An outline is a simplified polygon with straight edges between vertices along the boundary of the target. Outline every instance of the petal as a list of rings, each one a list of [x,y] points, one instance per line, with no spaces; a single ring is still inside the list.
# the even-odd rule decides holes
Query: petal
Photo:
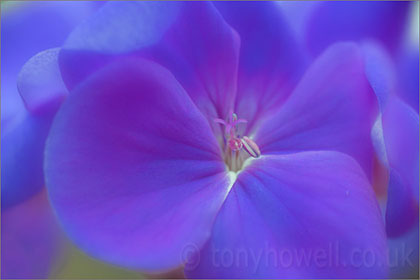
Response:
[[[388,51],[381,45],[370,41],[362,43],[362,49],[365,62],[365,68],[366,76],[378,100],[379,107],[381,110],[386,106],[389,96],[395,94],[397,90],[397,72],[396,74],[394,63]]]
[[[2,4],[1,15],[2,30],[1,35],[2,46],[1,51],[2,61],[1,82],[1,110],[2,120],[7,117],[14,117],[17,111],[23,111],[24,107],[16,87],[16,79],[21,68],[27,60],[36,54],[46,49],[60,46],[73,28],[81,21],[93,13],[100,4],[97,2],[88,1],[66,2],[65,3],[54,1],[49,2],[35,1],[28,1],[8,6]]]
[[[2,189],[1,194],[2,210],[32,195],[41,189],[44,184],[42,166],[44,144],[53,115],[51,110],[28,113],[18,92],[16,84],[19,71],[26,61],[38,52],[48,48],[59,46],[73,27],[96,9],[97,3],[79,1],[66,3],[56,2],[43,2],[32,1],[9,4],[1,2],[1,58],[1,143],[2,147],[1,154]],[[37,102],[37,107],[41,106],[42,102],[48,103],[48,108],[52,105],[51,100],[45,100],[31,94],[39,94],[26,86],[24,96],[29,92],[33,100]],[[31,77],[35,79],[45,77],[45,72],[41,75],[31,72]],[[46,89],[47,85],[42,84],[48,81],[44,79],[37,84]],[[32,80],[30,86],[34,85],[36,81]],[[42,92],[42,97],[46,96],[46,92]],[[33,65],[33,59],[30,64]]]
[[[215,2],[215,5],[229,24],[239,33],[241,40],[240,58],[238,72],[238,86],[235,111],[240,117],[249,120],[248,128],[253,126],[251,122],[285,100],[300,77],[304,64],[303,57],[295,38],[286,21],[280,8],[276,2]]]
[[[182,249],[190,242],[201,244],[208,238],[213,220],[229,189],[229,180],[214,136],[206,120],[179,84],[169,72],[157,64],[143,59],[131,58],[114,63],[94,74],[69,95],[56,116],[46,148],[45,171],[50,199],[65,230],[77,245],[95,257],[122,266],[153,272],[172,269],[182,264]]]
[[[28,200],[6,210],[1,212],[1,275],[2,279],[18,278],[22,279],[47,278],[54,263],[59,255],[62,248],[61,236],[57,226],[46,196],[46,191],[40,193]]]
[[[26,62],[19,74],[17,84],[18,89],[28,110],[33,113],[38,113],[51,110],[57,110],[58,106],[67,95],[67,90],[62,80],[58,64],[58,58],[59,48],[45,50],[39,53]]]
[[[399,66],[398,70],[399,78],[401,82],[401,90],[398,95],[418,113],[419,111],[419,66],[418,68],[419,60],[419,44],[417,38],[417,44],[414,46],[407,47],[403,51],[401,56],[399,59]]]
[[[376,114],[376,104],[375,97],[365,77],[363,60],[361,52],[354,44],[346,43],[340,43],[331,47],[319,58],[312,64],[295,90],[285,104],[280,108],[278,113],[261,122],[261,126],[256,135],[256,142],[260,148],[262,154],[287,153],[296,151],[319,150],[334,150],[346,153],[357,159],[367,173],[371,174],[372,157],[373,150],[370,138],[370,130]]]
[[[97,15],[78,27],[68,38],[60,55],[60,64],[65,82],[71,88],[111,60],[118,58],[122,55],[147,57],[169,69],[185,89],[199,108],[207,115],[214,117],[220,116],[224,117],[232,107],[235,95],[238,54],[239,50],[239,38],[235,33],[226,23],[210,2],[194,3],[174,2],[170,3],[150,2],[112,2],[106,4]]]
[[[386,214],[386,222],[387,234],[391,237],[396,237],[408,231],[418,219],[419,204],[418,191],[419,177],[418,173],[419,167],[419,150],[418,146],[419,140],[419,117],[415,111],[396,97],[397,94],[403,92],[405,87],[397,87],[397,75],[390,57],[379,46],[372,44],[365,44],[363,49],[366,63],[366,73],[373,90],[377,96],[382,114],[377,119],[371,131],[372,141],[379,159],[387,167],[389,174],[387,207]]]
[[[358,2],[344,2],[327,2],[321,3],[313,10],[311,18],[308,19],[306,26],[306,45],[312,54],[316,55],[320,53],[331,44],[338,41],[348,40],[357,41],[372,38],[386,45],[389,51],[396,51],[400,44],[405,28],[409,10],[411,3],[407,2],[384,2],[364,1]]]
[[[393,238],[398,237],[405,233],[416,225],[418,228],[419,209],[419,205],[413,192],[409,185],[395,169],[391,168],[390,171],[388,187],[388,195],[385,218],[386,216],[386,230],[389,237]]]
[[[295,35],[302,46],[305,38],[304,30],[306,22],[311,15],[313,11],[318,5],[323,2],[317,1],[304,1],[306,2],[298,1],[279,1],[277,2],[281,9]]]
[[[335,152],[320,151],[283,155],[266,156],[258,160],[254,160],[250,166],[240,174],[215,222],[211,238],[197,255],[189,261],[186,269],[187,277],[224,278],[382,278],[387,275],[387,250],[384,226],[374,193],[366,177],[358,164],[350,156]]]
[[[389,167],[391,173],[388,194],[387,212],[386,216],[387,220],[387,233],[391,236],[395,237],[405,232],[418,220],[419,200],[419,117],[413,109],[398,99],[394,98],[388,104],[383,113],[382,119],[383,131],[383,137],[386,150]]]
[[[46,114],[37,116],[33,116],[26,112],[18,117],[20,118],[15,120],[4,128],[2,125],[1,138],[1,172],[2,176],[1,195],[1,207],[4,209],[24,200],[39,191],[44,185],[42,165],[43,167],[43,159],[44,147],[53,116],[50,114]]]

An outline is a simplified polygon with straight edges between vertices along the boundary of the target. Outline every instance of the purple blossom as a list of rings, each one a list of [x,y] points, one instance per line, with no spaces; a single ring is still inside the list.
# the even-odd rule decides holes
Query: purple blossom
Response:
[[[331,46],[303,73],[306,63],[302,61],[293,38],[273,3],[217,4],[224,18],[211,3],[127,3],[108,4],[87,22],[74,30],[60,52],[59,61],[64,80],[71,92],[55,118],[46,149],[45,169],[50,199],[65,230],[76,244],[94,256],[116,264],[151,272],[169,270],[185,264],[188,277],[384,277],[387,272],[386,237],[375,195],[363,170],[370,173],[373,148],[370,141],[370,130],[377,112],[374,95],[365,76],[362,52],[355,44],[343,43]],[[211,258],[214,252],[227,250],[234,255],[245,247],[249,256],[265,247],[280,253],[285,250],[326,252],[335,242],[339,248],[336,257],[341,261],[326,268],[312,259],[308,264],[294,263],[290,265],[272,260],[216,266],[224,257]],[[372,267],[356,267],[354,253],[356,249],[371,251],[377,263]],[[253,160],[238,142],[231,145],[229,140],[253,139],[262,155]],[[226,120],[227,134],[219,123],[213,122],[216,118]],[[185,258],[183,254],[188,246],[197,249]],[[236,115],[248,122],[235,124]],[[251,19],[255,30],[248,25]],[[274,40],[262,40],[266,36]]]
[[[26,108],[21,115],[42,119],[42,128],[27,120],[8,133],[11,142],[18,138],[37,159],[32,163],[24,159],[28,172],[36,174],[38,184],[27,184],[13,172],[8,172],[11,205],[37,192],[44,182],[39,162],[44,161],[45,179],[51,203],[64,230],[76,245],[92,256],[113,264],[150,273],[164,272],[183,267],[187,278],[380,278],[388,276],[387,236],[399,236],[413,228],[418,217],[418,108],[413,97],[419,77],[408,79],[412,84],[403,87],[394,67],[394,56],[402,69],[408,65],[398,46],[409,7],[409,3],[314,3],[301,19],[305,30],[290,29],[283,3],[258,2],[110,2],[73,30],[61,48],[49,45],[25,64],[17,78],[18,89]],[[388,201],[385,226],[373,188],[375,156],[380,158],[390,174]],[[12,152],[22,149],[6,149],[6,162],[14,163]],[[22,141],[27,134],[36,136],[37,141]],[[2,125],[10,129],[9,120],[2,115]],[[346,22],[358,13],[358,21],[351,25]],[[383,17],[394,19],[384,23]]]

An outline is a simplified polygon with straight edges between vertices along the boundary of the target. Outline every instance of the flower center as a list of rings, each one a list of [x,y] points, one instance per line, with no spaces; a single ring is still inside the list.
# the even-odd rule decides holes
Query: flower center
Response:
[[[253,140],[246,136],[241,136],[238,130],[238,125],[247,123],[247,120],[239,119],[235,113],[231,112],[228,117],[226,121],[221,119],[214,119],[215,122],[220,124],[224,126],[224,131],[222,149],[224,153],[224,160],[227,166],[230,171],[237,172],[241,170],[243,166],[244,161],[251,156],[251,157],[258,158],[261,154],[258,146]]]

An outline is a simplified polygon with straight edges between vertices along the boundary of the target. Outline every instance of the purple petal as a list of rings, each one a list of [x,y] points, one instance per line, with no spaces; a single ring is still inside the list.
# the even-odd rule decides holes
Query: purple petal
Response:
[[[407,2],[393,1],[389,2],[363,1],[358,2],[352,1],[347,2],[343,1],[337,2],[332,1],[321,3],[312,11],[312,17],[307,21],[306,30],[306,39],[307,48],[315,55],[319,54],[327,47],[334,42],[346,40],[358,41],[371,38],[377,40],[385,45],[392,52],[396,51],[400,45],[408,17],[408,13],[411,3]]]
[[[281,9],[289,24],[300,44],[303,44],[305,37],[304,31],[305,25],[308,19],[311,15],[313,10],[320,4],[322,4],[322,1],[277,1],[277,2]]]
[[[2,279],[17,278],[23,279],[44,278],[48,277],[51,269],[59,254],[62,244],[58,228],[55,222],[55,218],[49,205],[45,192],[42,192],[26,201],[1,212],[1,275]]]
[[[25,112],[16,119],[5,127],[1,127],[1,171],[2,176],[1,195],[1,207],[4,209],[26,199],[40,190],[44,185],[42,165],[43,161],[44,146],[53,117],[51,113],[37,116],[33,116]]]
[[[2,5],[1,14],[2,31],[1,33],[2,45],[1,54],[2,58],[1,85],[1,110],[2,120],[7,117],[14,117],[17,111],[22,111],[24,108],[16,87],[16,79],[21,68],[27,60],[39,52],[46,49],[60,46],[74,26],[93,12],[101,4],[90,2],[81,1],[73,2],[54,2],[28,1],[19,3],[12,6]]]
[[[240,58],[238,72],[238,87],[235,112],[241,117],[250,121],[249,126],[252,126],[253,121],[286,99],[302,73],[304,60],[298,45],[277,3],[273,2],[215,2],[215,5],[229,24],[239,33],[241,40]]]
[[[62,80],[58,64],[58,58],[59,48],[42,51],[30,59],[23,67],[18,77],[17,86],[26,106],[30,112],[37,113],[42,110],[57,110],[62,101],[67,96],[67,90]],[[44,108],[52,106],[54,108]]]
[[[386,226],[388,235],[395,238],[408,231],[418,219],[419,203],[418,192],[419,176],[418,172],[419,168],[418,146],[419,140],[419,118],[417,113],[407,105],[394,96],[408,88],[401,83],[397,84],[397,75],[393,63],[387,53],[378,46],[373,44],[365,44],[363,49],[365,56],[367,77],[378,99],[382,114],[377,120],[372,130],[372,140],[378,157],[387,168],[389,172],[388,193],[386,216]],[[410,77],[418,82],[418,78]]]
[[[370,176],[372,162],[373,150],[370,138],[370,130],[373,123],[373,117],[377,114],[375,97],[365,77],[363,58],[361,52],[354,44],[346,43],[340,43],[331,47],[319,58],[313,64],[306,73],[300,83],[287,101],[272,118],[262,121],[261,126],[257,133],[255,141],[261,149],[261,154],[288,153],[297,151],[318,150],[335,150],[346,153],[357,159]]]
[[[239,39],[237,35],[226,23],[211,3],[157,2],[110,2],[97,15],[78,27],[69,37],[60,55],[60,64],[64,79],[67,85],[72,88],[92,73],[121,55],[146,57],[164,66],[172,72],[188,93],[196,104],[209,118],[224,117],[233,106],[233,101],[235,96],[238,54],[239,50]]]
[[[6,208],[33,195],[44,185],[42,165],[44,145],[53,115],[53,110],[27,112],[19,95],[16,84],[19,71],[26,61],[38,52],[45,49],[61,45],[67,35],[76,24],[94,11],[97,5],[91,2],[43,2],[31,1],[15,3],[9,7],[7,3],[2,3],[1,16],[1,37],[2,41],[1,52],[2,61],[1,82],[1,160],[2,186],[1,195],[2,209]],[[22,80],[25,100],[31,109],[57,107],[57,103],[50,99],[50,92],[51,80],[46,78],[46,72],[36,73],[31,71],[42,69],[35,67],[33,58],[26,66],[31,65]],[[31,87],[35,85],[39,85],[36,90]]]
[[[398,95],[418,113],[419,111],[419,52],[418,53],[419,47],[418,40],[417,38],[417,42],[414,46],[406,47],[403,51],[399,60],[399,66],[398,70],[399,78],[401,82],[401,89]]]
[[[349,156],[335,152],[320,151],[285,155],[266,156],[254,161],[240,174],[215,222],[211,237],[203,249],[190,260],[185,268],[187,277],[224,278],[382,278],[387,276],[387,255],[386,238],[382,219],[375,195],[366,177],[357,162]]]
[[[118,265],[152,272],[173,269],[183,263],[182,249],[190,243],[201,244],[209,237],[212,223],[229,189],[229,182],[216,140],[206,120],[183,89],[170,73],[159,65],[143,59],[131,58],[114,63],[94,74],[69,95],[56,116],[46,148],[45,170],[50,199],[65,230],[78,246],[95,257]]]
[[[386,104],[390,95],[394,95],[398,91],[397,76],[393,60],[388,51],[381,45],[374,42],[369,41],[362,44],[362,50],[364,55],[366,76],[378,100],[379,107],[382,111]]]
[[[387,212],[386,216],[387,222],[387,233],[391,236],[397,236],[405,232],[418,220],[419,210],[419,117],[413,109],[404,103],[394,98],[388,104],[382,116],[383,136],[390,172],[390,180],[388,193]]]

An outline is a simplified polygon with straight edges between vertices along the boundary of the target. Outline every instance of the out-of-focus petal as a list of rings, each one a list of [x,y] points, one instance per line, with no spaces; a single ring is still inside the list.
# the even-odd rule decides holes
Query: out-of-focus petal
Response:
[[[28,200],[4,211],[2,209],[1,218],[1,275],[2,279],[17,278],[23,279],[48,278],[50,270],[60,253],[62,246],[60,234],[46,196],[46,191],[40,193]]]
[[[39,52],[49,48],[58,47],[63,44],[65,39],[74,26],[94,12],[100,3],[92,1],[68,1],[64,2],[58,1],[27,1],[15,3],[9,7],[7,3],[2,2],[1,17],[1,39],[2,43],[1,52],[2,63],[1,80],[1,119],[11,118],[15,117],[17,111],[22,111],[24,107],[20,97],[17,92],[16,81],[19,71],[26,61]]]
[[[335,150],[346,153],[354,157],[362,166],[370,177],[373,151],[370,139],[370,130],[377,112],[375,97],[365,77],[363,57],[361,51],[356,45],[349,43],[340,43],[331,47],[319,58],[310,67],[297,87],[285,104],[280,108],[278,113],[262,121],[260,129],[256,135],[256,142],[259,146],[262,154],[289,153],[297,151],[320,150]]]
[[[355,160],[346,155],[335,152],[320,151],[283,155],[264,156],[252,162],[238,177],[216,219],[211,237],[202,250],[191,259],[186,267],[186,273],[188,277],[223,278],[382,278],[388,275],[386,238],[383,222],[374,193],[364,173]]]
[[[380,110],[382,111],[391,95],[395,94],[398,86],[397,81],[397,74],[395,70],[394,62],[388,51],[383,46],[371,41],[367,41],[362,43],[362,50],[365,63],[365,68],[366,76],[378,100]]]
[[[143,59],[133,58],[113,63],[90,77],[69,95],[57,114],[46,146],[45,172],[50,199],[65,230],[77,245],[93,256],[115,264],[147,271],[159,271],[173,269],[183,263],[183,249],[191,242],[201,244],[209,237],[213,220],[228,192],[230,183],[215,139],[207,121],[180,85],[168,71],[157,64]]]
[[[241,41],[239,66],[238,71],[238,84],[235,111],[240,117],[248,120],[248,127],[251,128],[254,120],[284,101],[288,96],[300,77],[304,66],[304,59],[295,38],[277,3],[273,2],[214,2],[216,6],[226,20],[239,34]]]
[[[303,31],[305,27],[307,20],[311,16],[312,12],[318,5],[322,3],[321,1],[277,1],[276,3],[279,5],[284,15],[288,22],[288,24],[295,34],[298,41],[302,46],[305,39],[305,35]]]
[[[383,113],[382,119],[383,131],[383,137],[386,150],[389,168],[391,173],[388,194],[388,198],[386,219],[387,233],[391,236],[397,236],[405,232],[418,220],[419,210],[419,115],[410,107],[396,98],[389,101]]]
[[[2,122],[2,135],[1,139],[2,149],[1,157],[2,163],[1,167],[2,175],[2,208],[6,208],[32,195],[44,186],[43,173],[43,158],[45,142],[54,116],[63,99],[66,95],[67,91],[61,78],[59,71],[57,59],[58,55],[58,49],[52,49],[41,52],[29,60],[23,67],[18,79],[18,85],[20,93],[29,111],[25,110],[15,112],[13,117]]]
[[[392,238],[398,237],[405,233],[416,225],[416,223],[418,228],[419,208],[418,201],[416,201],[413,191],[410,186],[396,170],[390,167],[390,171],[388,187],[388,194],[386,210],[386,228],[388,236]]]
[[[374,92],[377,96],[381,112],[372,129],[371,136],[376,153],[382,164],[386,166],[389,172],[388,193],[386,215],[386,227],[388,235],[393,238],[401,235],[408,231],[418,219],[419,208],[418,204],[419,164],[419,117],[415,111],[396,96],[408,88],[401,83],[397,84],[397,76],[394,63],[385,50],[374,44],[368,43],[363,46],[366,68],[366,74]],[[418,84],[418,78],[410,77],[414,79]]]
[[[17,82],[17,87],[26,107],[31,113],[38,114],[45,112],[45,111],[56,110],[68,93],[61,76],[58,64],[58,58],[59,48],[45,50],[39,53],[30,59],[23,67],[19,74]]]
[[[40,108],[49,109],[30,113],[26,110],[17,89],[17,79],[19,71],[26,61],[38,52],[45,49],[61,45],[72,28],[80,21],[94,11],[99,4],[90,2],[43,2],[32,1],[28,2],[21,2],[9,7],[7,3],[2,2],[1,17],[1,37],[2,41],[1,54],[2,61],[1,82],[1,155],[2,188],[1,193],[2,210],[34,194],[44,185],[42,168],[44,144],[54,112],[58,105],[56,101],[43,97],[50,96],[52,87],[57,88],[55,83],[50,83],[51,79],[46,79],[46,72],[31,72],[46,66],[35,67],[34,62],[41,62],[35,58],[30,63],[30,71],[25,74],[22,80],[24,84],[24,95],[31,109]],[[31,87],[35,84],[40,85],[35,92]],[[34,96],[42,92],[42,96]],[[32,80],[28,80],[29,76]]]
[[[60,63],[63,76],[67,85],[72,88],[92,73],[102,67],[110,61],[123,55],[146,57],[162,65],[171,71],[205,115],[210,117],[225,116],[233,106],[236,88],[237,67],[239,52],[239,37],[223,19],[212,3],[206,2],[187,3],[183,2],[110,2],[105,5],[96,16],[78,27],[68,38],[60,55]]]
[[[13,122],[2,128],[1,135],[1,208],[4,209],[26,199],[37,192],[44,186],[43,173],[43,158],[45,141],[52,121],[53,115],[49,114],[34,116],[26,112],[22,112],[18,119],[14,119]]]
[[[401,90],[398,92],[401,99],[411,106],[418,114],[419,110],[419,50],[419,46],[418,44],[414,47],[404,49],[399,60],[399,66],[398,70],[400,85]]]
[[[328,1],[319,4],[312,12],[312,16],[308,19],[306,27],[306,46],[312,54],[316,55],[320,53],[331,44],[338,41],[348,40],[357,41],[373,38],[386,45],[387,49],[393,52],[397,50],[400,45],[408,19],[409,10],[411,3],[407,2],[394,1],[388,2],[366,1],[354,2],[356,1],[339,1],[341,2]]]

